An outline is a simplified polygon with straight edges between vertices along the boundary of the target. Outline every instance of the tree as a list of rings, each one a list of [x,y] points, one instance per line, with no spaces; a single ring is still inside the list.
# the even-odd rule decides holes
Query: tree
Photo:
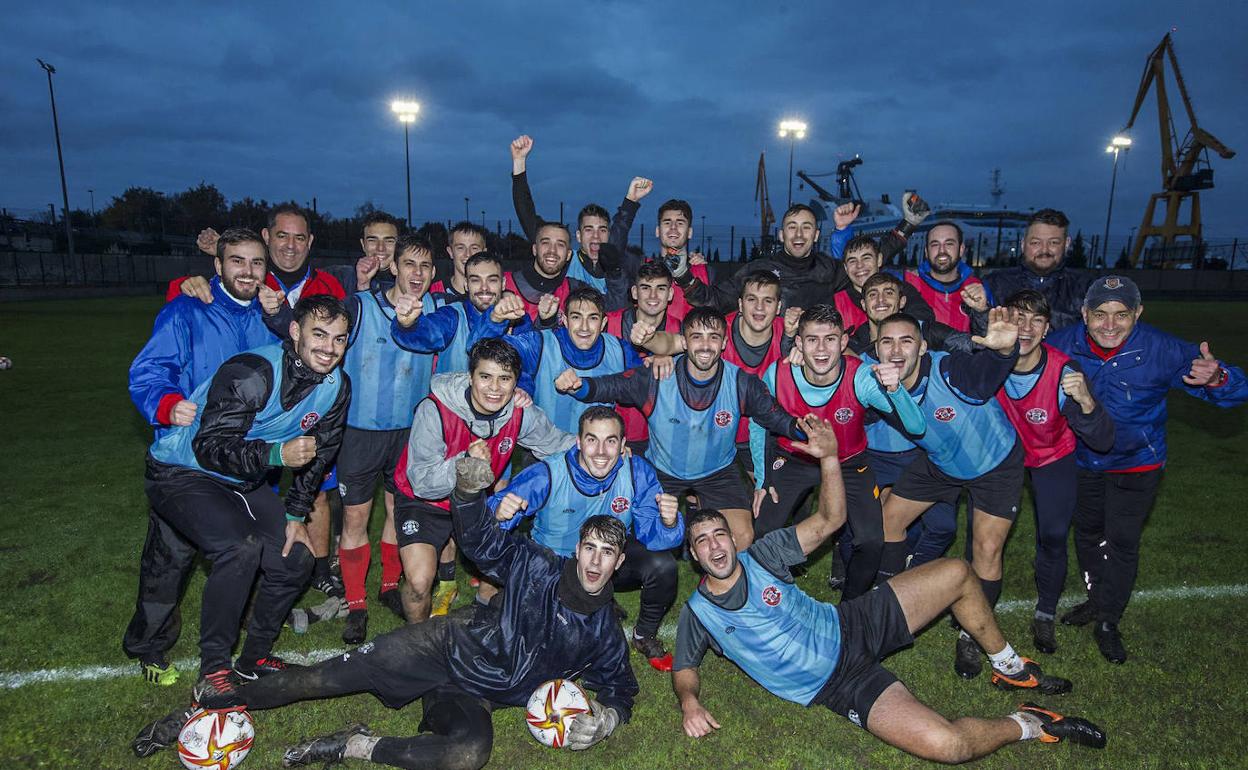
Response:
[[[1067,260],[1067,264],[1074,268],[1083,268],[1087,266],[1087,256],[1085,243],[1081,231],[1078,231],[1072,243],[1071,251]]]
[[[121,196],[113,197],[108,207],[100,212],[100,222],[106,228],[152,233],[160,233],[164,202],[161,194],[151,188],[141,187],[130,187]]]
[[[232,203],[226,215],[226,223],[231,226],[251,228],[257,232],[265,226],[268,212],[271,206],[267,201],[262,199],[257,201],[248,196]]]
[[[168,226],[170,231],[185,234],[197,233],[205,227],[218,227],[226,215],[228,208],[226,198],[216,187],[201,180],[198,186],[190,188],[173,196],[170,201],[170,210],[168,214]]]
[[[1117,270],[1132,269],[1132,266],[1128,257],[1126,247],[1124,246],[1121,251],[1119,256],[1113,267]]]

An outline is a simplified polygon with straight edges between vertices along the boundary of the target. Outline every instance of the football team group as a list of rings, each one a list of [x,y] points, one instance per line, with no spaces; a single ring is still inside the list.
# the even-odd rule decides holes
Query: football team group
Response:
[[[1244,371],[1143,322],[1140,292],[1130,277],[1089,275],[1065,267],[1068,218],[1052,208],[1035,212],[1024,234],[1020,264],[975,278],[956,222],[928,222],[928,204],[907,192],[900,226],[878,239],[854,234],[855,204],[839,206],[827,222],[799,203],[782,216],[778,248],[712,280],[703,257],[689,251],[694,213],[683,199],[657,206],[658,254],[648,259],[626,242],[652,181],[635,177],[614,214],[593,203],[581,209],[574,229],[538,216],[526,176],[531,138],[511,142],[513,199],[533,260],[506,272],[482,228],[464,221],[449,231],[450,274],[434,281],[434,246],[383,212],[365,217],[356,264],[317,270],[308,260],[314,237],[306,214],[292,204],[273,208],[263,229],[203,230],[198,245],[214,257],[215,278],[179,278],[130,370],[130,396],[155,430],[144,475],[150,509],[135,611],[122,643],[149,681],[168,686],[179,677],[168,656],[180,632],[179,601],[198,557],[206,561],[193,704],[210,709],[267,709],[366,691],[394,709],[423,700],[422,720],[411,736],[378,736],[361,724],[288,748],[287,765],[349,758],[406,768],[483,766],[490,758],[493,708],[524,705],[539,684],[555,678],[580,679],[594,699],[567,729],[567,746],[588,749],[628,722],[638,687],[630,656],[670,674],[684,732],[695,739],[721,728],[701,699],[699,666],[710,648],[780,699],[830,708],[899,750],[940,762],[964,762],[1024,739],[1104,747],[1106,734],[1092,722],[1030,701],[1073,689],[1009,643],[993,615],[1002,587],[1002,553],[1030,476],[1036,523],[1032,648],[1048,656],[1057,652],[1056,622],[1092,627],[1091,641],[1112,665],[1129,659],[1119,624],[1135,585],[1141,536],[1167,463],[1166,395],[1176,389],[1224,408],[1248,401]],[[1005,716],[947,719],[917,699],[881,662],[948,612],[954,627],[955,675],[984,680],[1030,698]],[[340,619],[347,652],[312,666],[294,665],[273,653],[282,628]],[[377,604],[407,621],[395,631],[368,636],[369,516],[380,484],[384,505]],[[146,725],[132,743],[139,757],[173,744],[191,710],[180,709]],[[1058,618],[1071,529],[1087,597]],[[659,632],[676,602],[682,568],[701,576],[675,616],[672,652]],[[966,558],[947,558],[965,491]],[[918,237],[926,254],[916,270],[888,267]],[[837,605],[812,599],[801,585],[819,579],[841,593]],[[469,571],[477,596],[457,602],[456,568]],[[630,621],[613,592],[639,590],[639,610]],[[826,575],[801,567],[821,547],[832,551]],[[311,608],[294,608],[305,591],[318,597]]]

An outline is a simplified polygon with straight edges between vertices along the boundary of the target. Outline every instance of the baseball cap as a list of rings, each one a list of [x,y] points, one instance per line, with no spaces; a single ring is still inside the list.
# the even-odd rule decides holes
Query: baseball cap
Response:
[[[1116,275],[1110,275],[1095,279],[1088,288],[1083,304],[1085,308],[1094,309],[1106,303],[1115,301],[1120,302],[1129,309],[1133,310],[1138,308],[1141,303],[1141,296],[1138,287],[1130,278]]]

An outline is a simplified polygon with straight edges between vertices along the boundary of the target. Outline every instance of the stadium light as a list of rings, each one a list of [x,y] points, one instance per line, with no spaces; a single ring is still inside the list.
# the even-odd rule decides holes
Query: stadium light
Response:
[[[409,125],[414,122],[420,110],[420,105],[417,101],[396,100],[391,102],[391,109],[397,116],[404,129],[407,196],[407,225],[410,229],[412,225],[411,194],[410,159],[410,148]]]
[[[1108,266],[1108,240],[1116,182],[1117,167],[1120,152],[1128,152],[1132,144],[1131,137],[1120,134],[1114,136],[1106,149],[1106,153],[1113,153],[1113,167],[1107,212],[1107,216],[1102,245],[1102,266]]]
[[[790,138],[790,150],[788,200],[787,208],[792,206],[793,168],[795,144],[798,139],[804,139],[807,131],[807,123],[794,119],[786,119],[779,122],[779,138]]]
[[[56,72],[56,67],[37,58],[36,60],[41,68],[46,72],[48,82],[55,137],[63,199],[63,215],[66,232],[68,256],[72,260],[75,254],[75,250],[71,223],[66,180],[57,112],[53,84],[53,76]],[[55,215],[51,224],[55,227]]]

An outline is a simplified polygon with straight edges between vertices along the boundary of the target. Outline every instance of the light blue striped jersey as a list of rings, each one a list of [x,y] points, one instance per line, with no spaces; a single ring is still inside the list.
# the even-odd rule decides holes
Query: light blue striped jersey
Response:
[[[721,608],[696,589],[687,604],[724,654],[764,688],[777,696],[804,706],[809,705],[835,671],[839,657],[841,641],[838,611],[834,605],[816,601],[792,583],[779,579],[762,566],[746,551],[737,556],[744,570],[741,579],[747,581],[747,602],[737,610]]]
[[[948,352],[928,352],[931,360],[929,375],[923,378],[911,392],[927,422],[926,434],[914,443],[928,452],[929,460],[945,474],[963,480],[975,478],[998,466],[1009,454],[1017,440],[1017,434],[1002,408],[994,397],[985,402],[965,396],[950,385],[941,371],[941,364]]]
[[[360,310],[342,366],[352,381],[352,396],[347,415],[347,425],[357,429],[378,431],[410,428],[414,407],[428,394],[434,359],[433,355],[412,352],[397,345],[391,336],[391,323],[397,314],[381,290],[374,292],[359,292],[355,295],[359,302]],[[422,313],[433,313],[436,309],[433,297],[427,293],[422,299]]]
[[[678,380],[687,371],[683,355],[675,361],[676,374],[658,383],[658,390],[652,410],[647,419],[650,437],[646,456],[656,468],[668,475],[685,480],[700,479],[727,467],[735,460],[737,426],[742,414],[738,389],[738,367],[721,359],[717,394],[705,410],[696,410],[688,404],[681,393]]]
[[[578,401],[570,395],[558,392],[553,382],[566,369],[572,368],[582,377],[621,373],[626,369],[625,353],[619,339],[606,333],[600,335],[597,345],[601,345],[601,353],[596,363],[587,368],[576,368],[564,355],[555,331],[547,329],[540,332],[542,343],[541,355],[534,378],[534,403],[542,409],[556,427],[574,435],[578,433],[580,416],[594,403]]]

